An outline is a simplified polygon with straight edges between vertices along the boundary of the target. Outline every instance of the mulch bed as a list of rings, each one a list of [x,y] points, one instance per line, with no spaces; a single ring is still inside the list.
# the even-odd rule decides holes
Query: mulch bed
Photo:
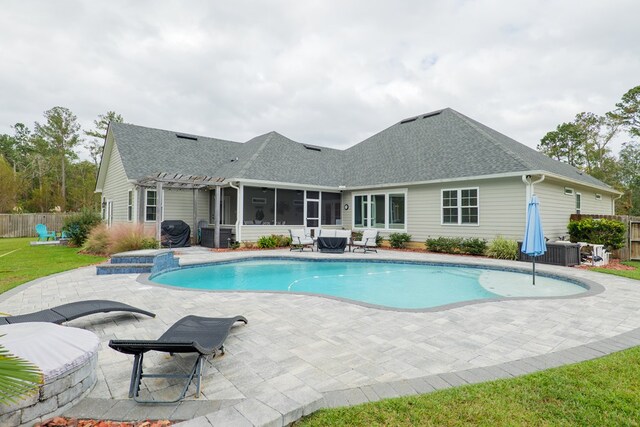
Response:
[[[174,423],[168,420],[150,420],[134,422],[110,421],[102,420],[56,417],[35,425],[35,427],[165,427],[170,426]]]
[[[577,268],[585,269],[600,268],[614,270],[636,270],[636,267],[628,266],[623,264],[617,259],[610,259],[609,264],[602,266],[593,266],[586,264],[574,267]]]

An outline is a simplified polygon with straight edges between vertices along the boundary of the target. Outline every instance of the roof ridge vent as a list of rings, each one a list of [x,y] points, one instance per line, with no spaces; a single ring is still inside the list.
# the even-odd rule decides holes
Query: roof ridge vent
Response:
[[[321,147],[309,145],[303,144],[303,147],[308,150],[321,152],[322,151]]]
[[[199,139],[195,136],[186,134],[175,133],[176,137],[180,139],[184,139],[189,140],[196,141]]]
[[[400,124],[404,124],[407,123],[412,122],[418,119],[418,116],[416,116],[414,117],[408,118],[401,121]]]
[[[434,112],[423,115],[422,118],[423,119],[436,116],[441,114],[442,111],[436,111],[438,112]]]

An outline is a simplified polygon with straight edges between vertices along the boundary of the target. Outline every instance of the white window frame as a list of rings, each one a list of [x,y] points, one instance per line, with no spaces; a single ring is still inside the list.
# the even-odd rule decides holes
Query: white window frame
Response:
[[[155,189],[145,189],[144,196],[144,221],[147,222],[152,223],[157,221],[157,216],[158,218],[159,211],[157,203],[158,201],[158,197],[157,190]],[[148,205],[147,203],[148,199],[147,194],[151,191],[156,193],[156,204],[154,205]],[[148,219],[147,214],[147,207],[155,207],[156,209],[156,219],[150,220]]]
[[[479,187],[462,187],[458,188],[445,188],[441,189],[440,208],[441,226],[451,226],[458,227],[456,226],[469,227],[480,227],[480,194]],[[477,208],[477,215],[478,219],[477,223],[462,223],[462,190],[476,190],[477,198],[477,206],[465,206],[468,207],[473,207]],[[457,195],[458,223],[445,223],[444,220],[443,210],[444,208],[443,204],[445,191],[457,191]]]
[[[384,189],[356,192],[352,193],[351,203],[352,209],[351,219],[352,221],[352,228],[355,230],[374,229],[379,231],[392,232],[407,232],[408,224],[408,188],[399,188],[397,189]],[[389,228],[389,194],[400,194],[404,195],[404,200],[405,204],[404,209],[404,228]],[[384,195],[385,202],[384,203],[384,228],[374,228],[371,223],[372,216],[370,211],[371,203],[371,197],[378,195]],[[364,227],[356,226],[355,221],[355,208],[356,204],[355,199],[358,196],[365,196],[368,210],[365,220],[366,223]]]
[[[580,214],[582,210],[582,194],[578,192],[576,192],[575,195],[575,206],[576,214]]]
[[[131,222],[133,221],[134,203],[134,199],[133,190],[128,190],[127,209],[127,219],[130,223]]]

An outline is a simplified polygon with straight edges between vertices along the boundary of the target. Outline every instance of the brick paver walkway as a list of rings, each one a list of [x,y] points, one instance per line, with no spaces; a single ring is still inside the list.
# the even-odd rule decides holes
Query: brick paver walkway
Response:
[[[636,281],[577,269],[539,265],[538,270],[594,281],[605,287],[603,292],[585,297],[502,301],[466,305],[442,311],[412,312],[382,310],[316,296],[263,293],[219,293],[177,289],[140,282],[137,275],[96,276],[94,267],[83,268],[41,279],[0,296],[2,311],[19,314],[82,299],[114,299],[157,313],[155,320],[127,314],[103,314],[73,321],[67,325],[91,330],[100,337],[98,384],[84,400],[65,415],[124,420],[150,418],[190,420],[186,425],[284,425],[319,408],[355,404],[390,397],[427,392],[442,388],[512,376],[592,358],[640,344],[640,287]],[[225,317],[241,314],[249,319],[249,325],[235,327],[226,342],[226,355],[207,363],[200,400],[191,396],[180,405],[158,406],[136,404],[127,398],[132,357],[111,350],[106,343],[113,338],[155,339],[177,320],[188,314]],[[194,247],[180,254],[182,264],[251,256],[352,257],[475,263],[524,268],[525,263],[407,252],[381,251],[377,254],[293,254],[287,251],[215,253]],[[185,368],[194,358],[150,353],[145,359],[147,370],[167,371]],[[178,392],[179,384],[160,380],[146,382],[154,396],[165,397]]]

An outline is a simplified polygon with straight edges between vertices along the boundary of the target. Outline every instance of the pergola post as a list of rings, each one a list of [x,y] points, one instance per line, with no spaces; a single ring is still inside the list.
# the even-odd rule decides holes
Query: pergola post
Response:
[[[197,209],[198,207],[197,204],[196,190],[195,186],[192,190],[193,204],[193,228],[195,235],[193,236],[194,238],[194,244],[199,244],[198,240]]]
[[[161,226],[164,206],[163,187],[163,182],[156,182],[156,193],[157,197],[156,204],[156,238],[159,243],[160,247],[162,247],[161,236]]]
[[[221,185],[215,185],[215,196],[214,219],[214,247],[219,249],[220,245],[220,209]]]

